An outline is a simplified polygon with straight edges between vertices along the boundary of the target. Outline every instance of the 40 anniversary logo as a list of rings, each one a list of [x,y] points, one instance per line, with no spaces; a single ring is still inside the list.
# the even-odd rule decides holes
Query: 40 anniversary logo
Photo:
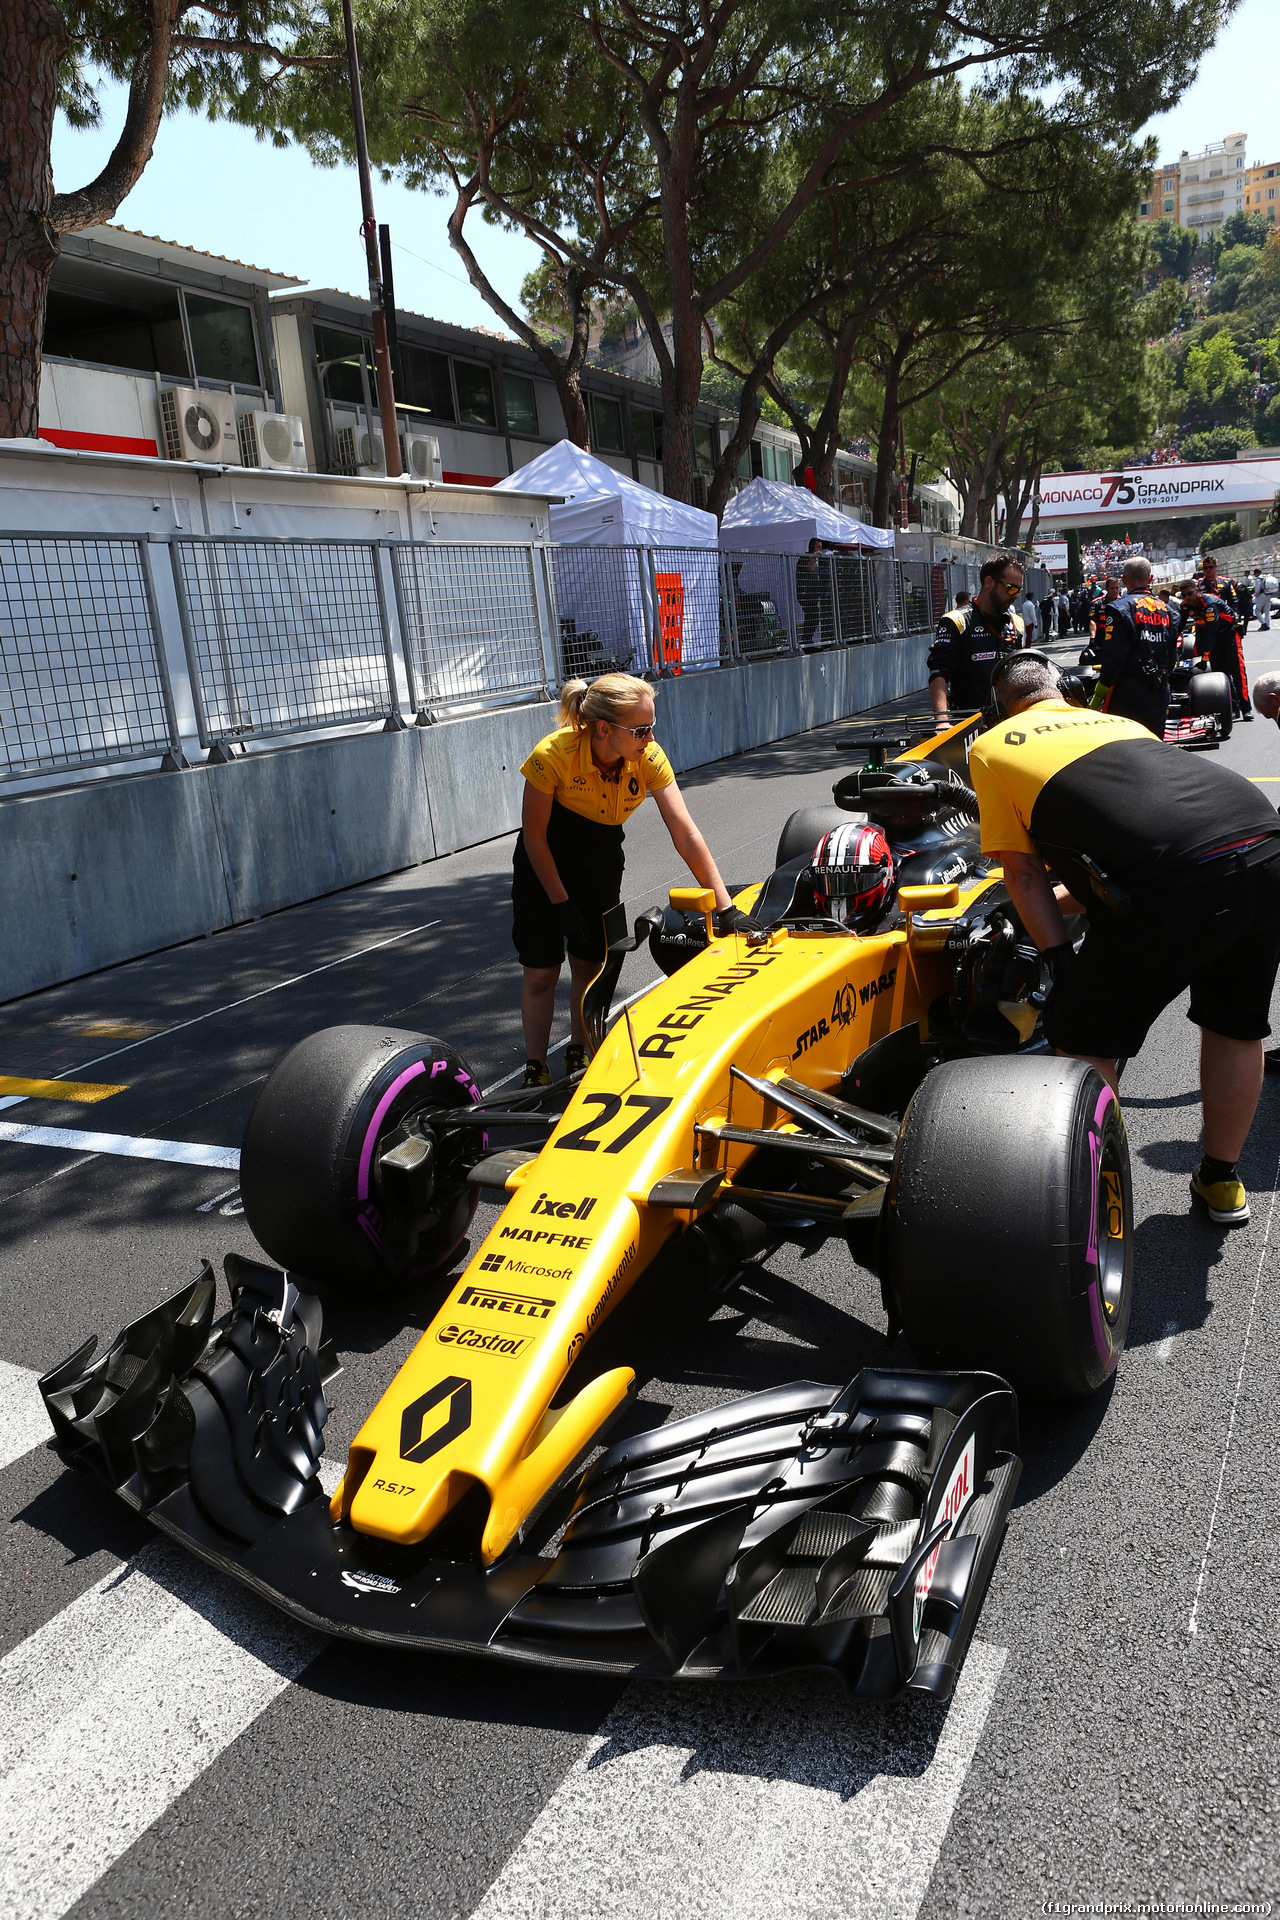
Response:
[[[674,1049],[685,1042],[693,1029],[728,996],[758,976],[759,972],[774,962],[777,956],[764,950],[745,954],[742,961],[702,987],[697,993],[680,1002],[676,1008],[658,1021],[656,1030],[640,1042],[638,1052],[643,1058],[661,1060],[674,1058]]]
[[[847,1027],[853,1020],[858,1005],[866,1006],[875,998],[892,990],[896,977],[896,968],[857,988],[846,982],[837,989],[829,1019],[823,1018],[796,1037],[792,1059],[798,1059],[810,1048],[829,1036],[834,1029]]]

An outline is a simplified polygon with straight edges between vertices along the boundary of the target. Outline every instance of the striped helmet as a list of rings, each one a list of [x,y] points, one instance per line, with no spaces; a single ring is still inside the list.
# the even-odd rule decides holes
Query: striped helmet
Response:
[[[885,833],[879,825],[849,823],[825,833],[816,848],[809,874],[818,910],[848,925],[872,925],[887,908],[893,885],[893,859]]]

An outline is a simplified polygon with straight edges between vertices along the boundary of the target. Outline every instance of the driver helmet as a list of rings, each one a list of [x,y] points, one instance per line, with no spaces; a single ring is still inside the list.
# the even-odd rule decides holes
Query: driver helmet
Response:
[[[815,849],[809,876],[818,910],[848,926],[873,924],[888,906],[893,884],[893,859],[885,833],[879,825],[849,823],[826,832]]]

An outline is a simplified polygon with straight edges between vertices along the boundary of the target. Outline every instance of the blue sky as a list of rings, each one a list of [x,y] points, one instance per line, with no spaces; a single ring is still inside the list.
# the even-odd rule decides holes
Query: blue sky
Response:
[[[182,114],[163,123],[150,166],[116,215],[121,225],[301,277],[314,285],[363,292],[365,276],[358,190],[353,169],[319,169],[300,149],[276,150],[243,129]],[[1150,124],[1165,158],[1238,130],[1249,133],[1249,159],[1280,159],[1280,7],[1275,0],[1245,0],[1176,107]],[[497,327],[501,324],[470,286],[447,241],[448,202],[375,181],[376,214],[392,228],[397,302],[405,308],[460,324]],[[102,127],[77,133],[60,121],[54,143],[55,184],[70,189],[95,176],[112,148],[123,114],[123,89],[104,86]],[[528,241],[475,224],[474,246],[500,293],[517,305],[520,283],[539,257]]]

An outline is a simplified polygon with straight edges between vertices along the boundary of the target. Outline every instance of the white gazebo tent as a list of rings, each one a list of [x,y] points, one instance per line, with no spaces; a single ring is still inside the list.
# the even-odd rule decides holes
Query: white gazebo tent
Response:
[[[807,489],[758,477],[727,504],[720,531],[720,546],[730,555],[734,596],[771,604],[798,626],[802,640],[819,616],[811,603],[807,619],[796,590],[795,563],[777,556],[806,555],[813,540],[863,556],[876,576],[874,603],[861,571],[851,559],[851,580],[842,569],[842,600],[846,588],[856,593],[862,616],[870,626],[873,604],[884,610],[894,606],[892,567],[894,538],[892,530],[875,528],[841,513]],[[833,634],[837,613],[826,592],[820,630]],[[885,630],[885,622],[877,616],[878,630]],[[851,607],[841,613],[841,626]]]
[[[554,581],[566,670],[587,671],[615,661],[642,672],[654,664],[655,634],[660,633],[663,657],[677,669],[720,663],[720,607],[718,530],[715,515],[658,494],[564,439],[499,483],[498,489],[562,497],[550,507]],[[580,555],[573,548],[621,549],[614,554]]]
[[[759,477],[754,480],[727,504],[720,530],[720,546],[737,551],[754,550],[803,553],[815,537],[827,544],[877,550],[894,549],[893,531],[872,527],[836,510],[807,489]]]

